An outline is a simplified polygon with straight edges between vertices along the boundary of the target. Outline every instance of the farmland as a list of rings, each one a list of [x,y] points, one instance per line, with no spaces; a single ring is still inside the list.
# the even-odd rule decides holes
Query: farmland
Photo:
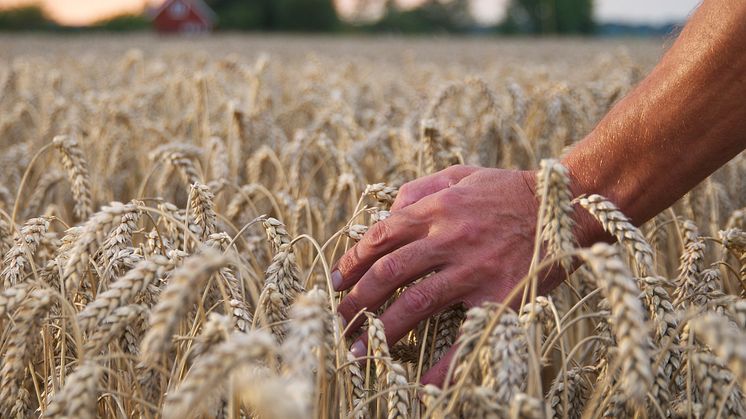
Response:
[[[746,227],[743,156],[738,156],[671,207],[638,229],[603,196],[569,197],[566,170],[555,159],[589,132],[597,121],[648,72],[666,49],[666,40],[407,38],[344,38],[224,35],[204,38],[21,35],[0,37],[0,360],[0,417],[341,417],[507,417],[513,418],[646,417],[744,417],[746,299]],[[552,294],[527,300],[518,308],[496,302],[476,307],[454,306],[423,322],[399,342],[387,342],[380,309],[361,313],[369,340],[368,357],[355,360],[335,309],[343,295],[331,288],[330,267],[352,245],[388,216],[401,184],[457,164],[537,170],[540,238],[546,265],[574,256],[580,265]],[[584,248],[546,246],[563,226],[562,205],[589,212],[619,242]],[[418,378],[453,345],[460,347],[445,387],[421,386]],[[539,272],[533,270],[521,283],[530,288]]]

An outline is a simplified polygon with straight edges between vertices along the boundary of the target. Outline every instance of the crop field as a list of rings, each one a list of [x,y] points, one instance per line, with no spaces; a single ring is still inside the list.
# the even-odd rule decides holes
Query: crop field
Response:
[[[25,35],[0,38],[0,418],[189,418],[450,418],[745,417],[746,373],[746,160],[741,154],[668,209],[638,229],[602,195],[570,196],[566,170],[556,159],[591,130],[596,122],[649,71],[665,50],[668,40],[556,40],[440,38],[342,38],[226,35],[202,38]],[[537,242],[545,267],[574,257],[579,265],[551,295],[533,297],[540,269],[532,269],[517,291],[526,297],[519,308],[497,302],[477,307],[453,306],[422,323],[399,342],[387,342],[379,309],[361,313],[369,340],[368,356],[356,360],[348,349],[352,341],[335,312],[343,293],[332,291],[329,268],[375,224],[385,221],[401,184],[456,164],[538,170]],[[567,207],[590,213],[618,242],[579,249],[567,237]],[[454,344],[459,348],[443,388],[420,384],[420,376]]]

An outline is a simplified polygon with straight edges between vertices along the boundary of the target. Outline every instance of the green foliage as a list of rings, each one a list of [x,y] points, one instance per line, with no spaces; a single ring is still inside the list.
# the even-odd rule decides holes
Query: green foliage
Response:
[[[508,10],[508,16],[501,26],[503,31],[508,33],[561,34],[585,34],[592,33],[595,28],[593,20],[593,0],[512,0]]]
[[[274,31],[301,31],[308,32],[331,31],[336,29],[340,26],[332,0],[255,0],[251,1],[241,0],[214,0],[208,3],[216,12],[218,16],[218,26],[222,29],[257,30]]]
[[[127,14],[113,17],[99,22],[94,25],[95,28],[110,31],[118,31],[141,30],[148,29],[152,26],[150,20],[144,15]]]
[[[268,7],[272,2],[260,1],[217,0],[209,3],[216,13],[218,17],[217,25],[220,29],[243,30],[264,30],[269,20],[271,20]]]
[[[338,20],[334,6],[330,0],[275,0],[273,3],[278,28],[291,31],[329,31],[335,29],[338,25]]]
[[[407,10],[401,10],[395,6],[390,4],[383,18],[363,29],[379,32],[420,33],[439,32],[463,32],[468,30],[472,24],[468,11],[468,4],[466,0],[454,0],[447,3],[435,1],[427,3],[418,8]]]
[[[47,29],[55,27],[46,17],[42,9],[39,6],[33,5],[4,10],[0,10],[0,30],[9,31],[21,31]]]

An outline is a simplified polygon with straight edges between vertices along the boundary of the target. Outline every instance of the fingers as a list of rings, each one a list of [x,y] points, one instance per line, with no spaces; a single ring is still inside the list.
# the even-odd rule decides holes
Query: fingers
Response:
[[[406,244],[422,238],[426,233],[426,228],[419,218],[407,212],[395,214],[385,220],[374,224],[357,244],[351,248],[339,259],[331,277],[334,288],[338,291],[346,289],[354,285],[377,260]]]
[[[458,279],[455,269],[447,269],[442,272],[438,272],[407,288],[380,317],[384,325],[387,342],[392,345],[402,338],[408,332],[416,327],[419,322],[429,317],[458,300],[462,292],[457,285]],[[352,350],[354,356],[359,357],[364,355],[367,342],[367,335],[363,334],[361,340],[353,345]]]
[[[452,166],[439,172],[426,176],[420,178],[402,185],[391,208],[393,211],[402,209],[414,203],[427,196],[449,187],[455,184],[478,169],[473,167],[457,165],[458,166]]]
[[[417,240],[398,249],[374,262],[348,294],[343,298],[338,307],[338,312],[349,322],[361,309],[375,310],[379,307],[400,287],[438,268],[437,263],[439,259],[435,253],[437,250],[433,248],[428,240]],[[345,280],[339,289],[345,289],[353,284],[349,281]],[[356,329],[354,324],[352,330]]]
[[[458,351],[459,346],[455,343],[443,356],[443,357],[424,374],[421,379],[421,383],[424,385],[430,384],[442,387],[448,374],[451,363]],[[451,381],[453,378],[451,375]]]

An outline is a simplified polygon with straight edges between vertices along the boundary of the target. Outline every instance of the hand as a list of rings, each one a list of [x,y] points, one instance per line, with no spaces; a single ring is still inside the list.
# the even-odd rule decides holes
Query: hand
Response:
[[[470,308],[486,301],[502,301],[528,271],[532,255],[538,206],[533,190],[534,172],[456,166],[403,185],[392,208],[391,217],[372,226],[365,236],[338,261],[332,278],[336,291],[350,290],[339,305],[338,311],[347,322],[362,310],[375,311],[398,289],[430,273],[431,275],[406,289],[380,317],[384,324],[388,343],[396,342],[423,320],[460,301]],[[452,349],[423,376],[423,383],[442,384],[456,348]],[[353,346],[353,355],[364,356],[368,337],[364,335]],[[559,275],[542,283],[547,288],[559,283]],[[363,321],[360,315],[350,329],[356,330]]]

